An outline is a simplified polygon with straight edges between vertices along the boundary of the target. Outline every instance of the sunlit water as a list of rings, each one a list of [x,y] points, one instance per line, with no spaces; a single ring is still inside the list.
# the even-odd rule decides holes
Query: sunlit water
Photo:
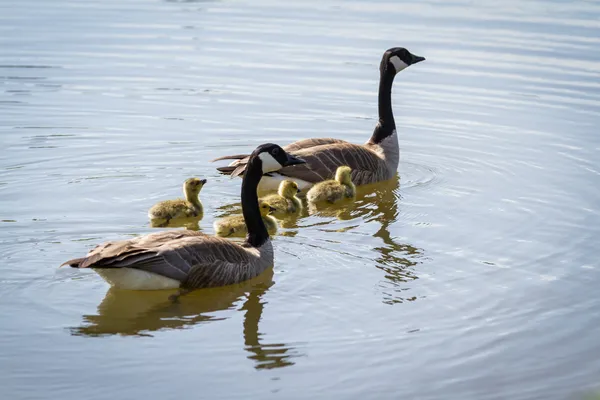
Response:
[[[590,1],[410,2],[140,1],[4,0],[0,7],[0,397],[8,399],[71,398],[159,398],[496,399],[576,399],[600,384],[600,265],[597,258],[600,220],[600,3]],[[165,294],[112,291],[95,273],[57,267],[67,259],[82,255],[98,242],[153,232],[145,212],[155,201],[180,196],[181,182],[192,175],[209,179],[201,195],[206,211],[199,229],[211,234],[214,218],[239,210],[239,182],[219,175],[209,160],[219,155],[247,151],[268,140],[283,144],[306,137],[332,136],[359,143],[366,141],[376,123],[378,66],[383,50],[402,45],[428,60],[397,75],[392,99],[402,146],[398,180],[361,190],[354,205],[283,223],[275,239],[275,269],[241,286],[195,292],[172,305]]]

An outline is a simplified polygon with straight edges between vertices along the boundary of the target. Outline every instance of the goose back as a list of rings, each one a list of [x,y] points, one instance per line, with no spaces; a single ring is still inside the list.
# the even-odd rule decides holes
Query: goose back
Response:
[[[244,247],[227,240],[194,231],[165,231],[127,240],[108,242],[98,246],[81,259],[70,260],[65,263],[77,268],[131,268],[162,276],[180,282],[180,287],[199,288],[220,286],[238,283],[256,276],[273,265],[273,250],[270,240],[266,241],[260,248]]]
[[[397,139],[394,135],[380,144],[373,144],[359,145],[340,140],[330,139],[322,139],[329,142],[308,147],[309,142],[319,143],[320,139],[303,140],[301,144],[293,143],[285,147],[297,148],[297,150],[289,150],[290,153],[305,160],[306,164],[284,167],[276,173],[287,177],[305,181],[313,184],[334,178],[337,168],[341,165],[348,165],[352,170],[352,180],[355,185],[369,184],[392,178],[396,172],[399,159],[399,151],[394,149],[394,143],[397,150]],[[218,168],[222,173],[229,174],[235,169],[246,164],[248,158],[242,158],[233,162],[227,167]],[[393,157],[384,158],[384,146],[391,147]]]

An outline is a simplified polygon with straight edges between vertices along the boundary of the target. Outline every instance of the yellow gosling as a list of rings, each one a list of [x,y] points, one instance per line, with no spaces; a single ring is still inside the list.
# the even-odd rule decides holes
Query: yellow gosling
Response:
[[[321,202],[334,203],[344,199],[354,198],[356,190],[351,178],[351,168],[347,166],[341,166],[337,168],[336,173],[335,180],[330,180],[319,182],[310,189],[307,194],[307,200],[312,203],[319,203]]]
[[[206,179],[190,178],[183,183],[183,188],[185,199],[178,199],[162,201],[156,204],[149,209],[148,215],[151,220],[166,220],[166,222],[172,219],[196,217],[202,218],[203,214],[203,207],[198,197],[199,193],[207,181]]]
[[[300,190],[296,182],[289,180],[285,180],[280,183],[277,194],[273,194],[265,197],[262,200],[266,202],[274,209],[273,214],[279,215],[290,214],[294,214],[302,210],[302,202],[297,196]]]
[[[243,215],[235,215],[233,216],[225,217],[215,221],[213,225],[216,235],[223,237],[243,237],[248,233],[245,221]],[[269,235],[274,235],[277,231],[278,226],[275,218],[268,214],[275,210],[267,203],[262,200],[259,205],[259,208],[261,216]]]

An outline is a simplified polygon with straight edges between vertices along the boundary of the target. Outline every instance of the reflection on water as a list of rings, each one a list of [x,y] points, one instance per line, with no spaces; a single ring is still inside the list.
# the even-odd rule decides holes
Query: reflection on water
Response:
[[[256,369],[272,369],[294,365],[292,358],[299,356],[296,349],[284,343],[265,343],[264,334],[259,331],[259,324],[263,314],[264,302],[263,297],[273,284],[273,270],[269,269],[256,278],[238,285],[198,290],[181,297],[176,303],[167,299],[173,291],[129,291],[110,288],[97,308],[97,315],[83,315],[81,326],[69,328],[72,335],[94,337],[112,335],[152,337],[156,332],[177,329],[185,329],[201,324],[223,320],[227,318],[213,315],[220,311],[237,309],[237,303],[245,299],[239,310],[244,311],[243,334],[245,350],[252,354],[247,357],[254,360]]]
[[[259,326],[264,306],[264,301],[263,297],[269,286],[263,284],[249,293],[246,300],[240,309],[245,311],[243,327],[243,331],[245,350],[251,353],[248,357],[256,362],[255,369],[272,369],[290,366],[295,364],[291,358],[300,356],[295,349],[284,343],[265,343],[263,339],[265,335],[259,331]]]
[[[312,208],[313,204],[308,204],[304,196],[300,197],[303,203],[302,213],[277,217],[280,227],[285,229],[279,231],[277,235],[289,237],[295,237],[302,229],[315,228],[323,232],[333,232],[362,235],[360,231],[362,223],[376,223],[378,228],[372,236],[378,239],[382,242],[371,249],[378,254],[372,260],[374,267],[383,271],[383,279],[378,286],[381,291],[384,303],[391,304],[415,300],[416,296],[407,296],[405,292],[409,289],[406,283],[419,278],[413,269],[419,262],[423,250],[408,243],[400,242],[390,234],[390,226],[397,222],[401,201],[400,190],[401,186],[400,175],[396,176],[390,180],[376,184],[357,187],[357,193],[355,199],[332,204],[322,204],[317,208]],[[237,202],[223,205],[219,207],[221,217],[241,213],[241,203]],[[336,227],[336,221],[352,221],[356,220],[355,224]],[[334,251],[320,245],[314,244],[315,248]],[[345,240],[340,238],[340,243]]]
[[[418,278],[412,269],[418,263],[417,259],[424,251],[406,243],[401,243],[391,235],[390,228],[397,220],[399,214],[398,208],[401,201],[400,192],[400,177],[397,175],[391,180],[374,185],[366,185],[357,188],[357,195],[354,201],[338,207],[332,207],[328,210],[320,210],[317,215],[324,216],[329,215],[341,220],[361,219],[365,222],[374,222],[378,223],[378,229],[372,236],[381,240],[381,244],[373,247],[373,251],[379,254],[373,259],[374,266],[384,272],[383,280],[379,286],[382,293],[384,303],[388,304],[401,303],[407,300],[416,300],[414,296],[407,296],[403,293],[408,289],[407,282]],[[351,231],[360,227],[360,224],[345,227],[342,231]]]
[[[407,288],[406,282],[419,278],[411,269],[419,262],[414,259],[421,255],[423,251],[407,243],[399,243],[391,236],[389,227],[398,219],[398,207],[400,200],[400,180],[398,174],[396,177],[384,185],[377,186],[369,195],[368,200],[378,206],[374,208],[369,207],[369,212],[363,217],[368,221],[376,221],[382,225],[373,236],[382,240],[383,244],[374,248],[381,255],[375,259],[376,267],[382,270],[387,284],[381,286],[384,297],[384,303],[390,304],[402,302],[406,300],[416,300],[414,296],[406,297],[402,294]]]
[[[600,169],[598,165],[600,101],[600,57],[598,33],[600,5],[593,1],[388,1],[278,2],[274,1],[134,0],[27,0],[0,3],[0,366],[0,386],[6,398],[184,397],[200,386],[207,398],[266,398],[281,390],[280,397],[478,399],[572,399],[597,385],[600,372],[599,301],[593,294],[600,283],[597,248],[600,231]],[[205,176],[215,182],[203,190],[204,218],[198,224],[184,223],[164,228],[211,230],[220,212],[239,213],[240,181],[222,177],[208,160],[223,154],[244,153],[264,142],[288,143],[305,138],[330,136],[364,144],[377,122],[378,66],[383,49],[404,45],[429,61],[403,71],[394,82],[392,98],[401,151],[400,181],[360,189],[355,202],[293,219],[282,218],[275,240],[274,285],[192,293],[177,304],[166,302],[167,293],[106,293],[106,284],[95,273],[55,268],[66,259],[84,253],[96,243],[155,232],[145,213],[166,189],[190,176]],[[164,365],[194,365],[195,369],[164,369]],[[153,380],[156,360],[160,360],[160,379]]]

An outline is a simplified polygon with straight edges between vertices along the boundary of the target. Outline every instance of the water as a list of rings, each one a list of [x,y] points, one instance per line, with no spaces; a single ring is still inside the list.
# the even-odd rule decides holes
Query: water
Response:
[[[600,308],[597,239],[600,234],[600,34],[600,3],[592,1],[468,2],[296,1],[81,1],[6,0],[0,3],[0,385],[4,398],[262,398],[577,399],[600,384]],[[82,255],[98,242],[152,232],[145,212],[156,201],[179,196],[182,181],[193,175],[209,179],[201,195],[206,211],[199,229],[211,233],[213,219],[239,208],[239,182],[217,174],[211,157],[250,150],[267,140],[284,144],[306,137],[333,136],[362,144],[376,124],[378,66],[383,50],[400,45],[428,59],[398,75],[392,95],[401,144],[400,179],[361,191],[354,206],[288,223],[275,238],[275,269],[244,285],[194,293],[173,306],[163,293],[133,293],[111,290],[95,273],[57,267],[67,259]]]

